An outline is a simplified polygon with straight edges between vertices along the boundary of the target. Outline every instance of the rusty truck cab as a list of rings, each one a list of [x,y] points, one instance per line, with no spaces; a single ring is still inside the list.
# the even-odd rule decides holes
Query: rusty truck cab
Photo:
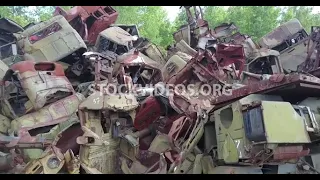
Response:
[[[107,28],[117,20],[118,14],[115,9],[114,9],[110,6],[76,6],[67,11],[63,10],[61,7],[57,7],[55,13],[54,11],[54,15],[60,15],[64,16],[74,29],[80,34],[82,38],[88,41],[89,45],[94,45],[100,32],[101,32]]]
[[[73,29],[63,16],[59,15],[54,17],[49,20],[35,25],[27,29],[17,36],[18,41],[18,45],[24,53],[28,53],[33,57],[36,62],[45,61],[52,61],[50,62],[58,61],[78,51],[85,51],[87,47],[77,31]]]
[[[280,60],[283,68],[286,73],[297,70],[297,66],[304,62],[306,60],[307,56],[308,33],[305,30],[301,24],[298,19],[293,19],[285,23],[280,26],[260,39],[258,43],[261,47],[268,48],[279,51],[280,55]]]

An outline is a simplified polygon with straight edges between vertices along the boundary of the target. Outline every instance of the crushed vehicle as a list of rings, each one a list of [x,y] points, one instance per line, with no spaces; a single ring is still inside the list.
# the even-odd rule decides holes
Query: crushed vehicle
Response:
[[[173,34],[174,38],[175,41],[178,42],[182,40],[186,42],[190,47],[196,49],[200,48],[205,50],[206,46],[210,46],[215,40],[211,33],[209,29],[208,24],[203,18],[203,13],[201,7],[193,6],[193,15],[191,11],[191,6],[184,6],[185,10],[186,8],[187,20],[188,24],[182,26],[178,31]]]
[[[84,42],[77,32],[72,28],[63,16],[57,16],[47,21],[37,24],[27,29],[21,33],[17,39],[18,45],[24,53],[27,53],[34,57],[34,61],[58,61],[72,54],[79,50],[80,51],[85,52],[86,46]],[[50,51],[47,50],[50,49]]]
[[[11,48],[12,52],[16,52],[8,56],[4,56],[0,59],[9,67],[19,62],[27,60],[32,60],[38,62],[48,61],[49,62],[57,62],[63,65],[65,70],[68,77],[70,78],[70,73],[66,72],[69,67],[75,69],[75,65],[79,69],[81,65],[77,65],[84,60],[81,59],[83,53],[86,52],[87,47],[83,40],[75,30],[71,26],[66,20],[63,16],[59,15],[54,17],[47,21],[35,24],[25,29],[20,28],[17,33],[16,27],[10,27],[11,31],[16,30],[15,32],[7,33],[14,37],[14,39],[12,42],[15,48]]]
[[[76,6],[67,11],[62,8],[58,6],[54,12],[54,16],[61,15],[65,17],[70,24],[80,35],[85,41],[87,41],[89,45],[94,45],[97,39],[99,33],[107,28],[117,20],[118,14],[115,9],[110,6]]]
[[[82,54],[86,51],[87,47],[83,40],[79,35],[70,25],[63,16],[59,15],[54,17],[49,20],[35,25],[22,32],[21,37],[28,37],[26,38],[22,38],[18,40],[19,47],[21,47],[25,53],[30,54],[34,61],[39,62],[45,61],[56,62],[62,64],[66,72],[67,77],[71,79],[72,75],[78,75],[76,70],[84,71],[81,63],[83,62],[82,58]],[[69,72],[73,72],[70,74]]]
[[[0,21],[1,30],[0,28],[1,35],[0,46],[0,59],[4,59],[11,56],[16,55],[18,54],[18,50],[16,41],[16,37],[12,34],[15,33],[16,33],[20,31],[23,31],[23,27],[22,27],[13,21],[5,18],[1,18]]]
[[[135,36],[139,38],[140,36],[140,35],[137,25],[131,24],[133,25],[119,24],[111,24],[110,27],[118,27],[124,30],[130,34],[130,35]]]
[[[80,158],[81,166],[87,174],[113,174],[118,172],[119,164],[119,146],[122,138],[125,128],[132,120],[131,116],[138,104],[134,96],[114,96],[106,95],[101,97],[98,92],[88,97],[79,107],[79,113],[82,129],[84,132],[83,136],[77,137],[77,143],[80,144]]]
[[[116,27],[110,27],[99,33],[96,43],[94,47],[94,51],[107,54],[116,54],[113,56],[121,55],[127,52],[133,48],[133,41],[137,40],[137,38],[126,31],[119,27],[115,26]]]
[[[160,79],[161,77],[161,69],[162,65],[146,56],[140,52],[136,50],[131,50],[131,51],[118,57],[117,59],[117,63],[114,70],[115,75],[120,75],[118,76],[123,77],[125,75],[130,76],[128,77],[132,79],[132,84],[139,84],[143,87],[150,84],[155,84],[163,79]]]
[[[270,74],[270,75],[279,73],[283,73],[282,65],[280,62],[280,53],[276,50],[270,49],[267,47],[261,47],[254,42],[248,35],[241,34],[238,30],[237,26],[233,23],[228,24],[223,24],[219,26],[214,28],[214,35],[220,43],[228,43],[240,45],[243,45],[244,50],[246,59],[244,69],[246,72],[258,74]]]
[[[164,65],[167,61],[168,57],[167,56],[167,52],[159,47],[159,46],[149,41],[148,39],[144,38],[138,38],[134,43],[134,48],[138,49],[141,53],[147,56],[153,60],[157,62],[162,65]]]
[[[24,30],[21,27],[18,31],[7,33],[15,37],[12,42],[16,44],[16,53],[12,54],[13,57],[8,56],[4,56],[0,59],[4,62],[9,66],[10,66],[17,62],[18,56],[16,55],[23,56],[27,54],[26,60],[34,60],[38,62],[43,61],[49,61],[53,62],[68,59],[75,53],[81,54],[86,51],[87,47],[82,39],[79,35],[68,23],[63,16],[57,16],[49,20],[36,24]],[[9,27],[13,31],[17,27]],[[26,58],[23,58],[19,61],[24,60]]]
[[[188,22],[172,35],[176,42],[165,50],[140,35],[136,25],[114,24],[119,14],[110,6],[75,6],[67,12],[58,6],[50,20],[21,27],[8,19],[1,18],[0,65],[0,172],[23,174],[55,174],[59,173],[78,174],[320,174],[319,143],[320,129],[319,96],[320,82],[318,58],[318,43],[319,29],[314,25],[309,36],[298,21],[294,19],[280,26],[256,43],[248,35],[242,34],[235,23],[224,23],[212,29],[204,19],[201,7],[185,6]]]
[[[297,19],[293,19],[278,27],[274,30],[263,37],[259,41],[259,45],[262,47],[267,47],[279,51],[282,68],[283,68],[285,73],[294,72],[306,72],[317,75],[318,70],[319,66],[318,47],[319,39],[319,28],[316,26],[312,26],[310,36]]]
[[[26,165],[24,171],[37,171],[29,173],[49,173],[50,169],[46,172],[39,161],[37,167],[29,167],[42,156],[46,156],[46,161],[51,161],[55,163],[57,157],[53,157],[55,153],[50,150],[63,141],[69,141],[70,136],[66,139],[56,136],[62,133],[66,132],[70,130],[77,135],[77,129],[72,129],[80,122],[75,113],[77,112],[79,103],[85,98],[80,94],[76,93],[64,73],[62,66],[56,63],[50,62],[20,61],[7,70],[2,80],[3,81],[1,95],[1,112],[7,119],[7,129],[1,137],[0,141],[6,148],[18,150],[11,153],[7,152],[7,156],[11,155],[13,159],[17,159],[17,165]],[[11,164],[11,168],[15,168],[9,161],[7,167]],[[74,142],[72,146],[78,146]],[[83,132],[78,130],[78,134]],[[67,147],[60,147],[62,149]],[[64,149],[66,151],[69,149]]]
[[[306,60],[307,54],[307,47],[305,46],[308,41],[308,35],[306,31],[305,31],[303,27],[297,19],[293,19],[283,24],[268,34],[261,38],[258,44],[262,47],[266,47],[278,51],[281,55],[280,57],[282,65],[284,69],[287,73],[292,71],[296,71],[298,66]]]

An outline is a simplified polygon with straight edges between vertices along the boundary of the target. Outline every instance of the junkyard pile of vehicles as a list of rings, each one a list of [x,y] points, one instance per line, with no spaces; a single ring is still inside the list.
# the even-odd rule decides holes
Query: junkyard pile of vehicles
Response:
[[[318,174],[320,170],[320,69],[319,65],[320,55],[320,27],[313,26],[309,35],[297,19],[290,20],[263,37],[256,43],[247,35],[241,34],[234,23],[226,23],[211,29],[203,18],[200,7],[184,6],[189,22],[173,34],[175,44],[163,50],[148,40],[140,36],[136,25],[115,24],[118,14],[111,6],[76,6],[67,11],[57,7],[52,18],[47,21],[22,27],[9,19],[0,18],[0,73],[1,79],[0,94],[0,173],[35,174],[54,174],[59,173],[82,174],[266,174]]]

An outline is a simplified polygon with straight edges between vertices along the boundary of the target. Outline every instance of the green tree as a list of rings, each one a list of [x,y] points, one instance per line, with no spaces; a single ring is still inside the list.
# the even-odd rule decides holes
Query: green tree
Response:
[[[19,24],[19,25],[24,26],[28,24],[29,22],[33,20],[33,18],[30,14],[29,6],[1,6],[0,9],[0,13],[1,17],[4,17],[12,20]]]
[[[34,15],[35,13],[35,18],[36,16],[37,20],[41,21],[45,21],[50,19],[53,15],[54,10],[55,10],[54,6],[37,6]]]
[[[255,41],[271,31],[279,25],[293,18],[297,18],[309,33],[312,25],[320,25],[320,13],[314,14],[312,13],[313,7],[303,6],[287,6],[282,8],[269,6],[243,6],[229,7],[227,10],[225,7],[207,6],[203,7],[204,19],[207,20],[211,28],[212,28],[225,22],[227,23],[234,22],[239,28],[240,32],[251,36]],[[182,26],[187,23],[187,19],[185,9],[181,8],[174,22],[170,22],[167,17],[167,15],[163,8],[159,6],[113,6],[119,13],[117,23],[122,24],[135,24],[138,26],[141,36],[148,38],[153,42],[164,47],[165,47],[173,43],[173,38],[172,33]],[[54,11],[54,6],[2,6],[0,9],[0,15],[13,20],[22,26],[24,26],[32,22],[44,21],[50,19]],[[62,6],[65,10],[69,10],[73,6]]]
[[[207,6],[203,7],[204,19],[208,21],[210,27],[213,28],[223,23],[228,23],[232,22],[236,24],[242,33],[250,35],[255,40],[261,37],[275,28],[278,24],[278,18],[280,14],[280,8],[276,7],[266,6],[236,6],[227,8],[220,6]],[[178,15],[174,22],[175,28],[178,28],[182,25],[187,23],[187,19],[185,10],[183,8],[178,14]]]
[[[159,45],[160,45],[164,48],[165,48],[169,45],[173,44],[174,42],[173,37],[173,33],[175,29],[169,21],[170,20],[165,20],[163,24],[160,26],[159,33],[159,37],[163,38],[162,39]]]
[[[320,15],[319,13],[315,14],[312,13],[313,9],[313,7],[303,6],[290,6],[284,8],[281,13],[281,17],[280,22],[283,23],[284,23],[294,18],[297,18],[300,22],[307,32],[310,32],[312,26],[320,25]]]
[[[256,40],[260,38],[264,35],[276,28],[278,24],[278,18],[280,14],[280,9],[279,7],[269,6],[235,6],[227,8],[228,14],[227,16],[228,22],[233,22],[236,24],[240,31],[242,33],[250,35],[252,39]]]
[[[206,6],[204,9],[204,19],[207,20],[210,27],[213,28],[224,23],[228,21],[228,13],[225,7],[219,6]]]
[[[53,6],[37,6],[35,10],[34,11],[33,15],[37,20],[38,21],[44,21],[48,20],[52,17],[55,10],[55,7]],[[59,6],[62,8],[67,11],[68,10],[72,8],[72,6]]]
[[[176,30],[180,28],[181,26],[186,24],[188,23],[187,20],[187,16],[186,12],[184,8],[181,8],[178,13],[178,14],[173,23],[173,25]]]
[[[121,24],[135,24],[138,26],[141,36],[145,37],[149,39],[154,43],[160,45],[164,47],[172,43],[173,39],[172,36],[172,29],[171,24],[168,19],[165,11],[162,7],[158,6],[113,6],[118,11],[119,15],[116,23]],[[167,34],[171,34],[171,36],[169,35]]]
[[[24,26],[32,22],[46,21],[52,17],[54,10],[54,6],[32,6],[34,7],[28,6],[4,6],[0,7],[0,14],[1,16],[12,20],[19,24],[19,25]],[[68,10],[73,6],[60,6],[66,10]]]

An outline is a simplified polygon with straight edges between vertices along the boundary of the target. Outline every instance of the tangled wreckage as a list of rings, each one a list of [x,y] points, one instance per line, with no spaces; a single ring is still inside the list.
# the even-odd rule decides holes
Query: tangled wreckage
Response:
[[[201,7],[184,6],[189,22],[173,34],[176,43],[164,51],[151,42],[140,36],[137,26],[114,24],[119,14],[110,6],[76,6],[67,11],[57,7],[51,20],[23,27],[8,19],[0,19],[0,72],[1,77],[0,122],[0,172],[5,173],[30,174],[50,174],[61,173],[80,174],[278,174],[317,174],[320,170],[320,150],[319,146],[320,132],[320,69],[319,58],[320,27],[313,26],[309,35],[298,20],[294,19],[282,25],[263,37],[256,43],[247,35],[240,33],[235,24],[226,24],[210,29],[207,22],[202,17]],[[214,90],[210,89],[213,84]]]

